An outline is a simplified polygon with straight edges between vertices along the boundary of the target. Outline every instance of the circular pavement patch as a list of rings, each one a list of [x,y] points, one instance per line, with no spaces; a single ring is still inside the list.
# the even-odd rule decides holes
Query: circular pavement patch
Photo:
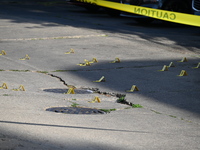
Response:
[[[73,114],[106,114],[105,112],[97,109],[91,108],[74,107],[73,107],[54,107],[46,109],[46,111],[50,111],[58,113]]]
[[[69,90],[67,89],[61,89],[55,88],[57,89],[44,89],[43,91],[47,92],[58,93],[63,94],[67,92]],[[94,92],[90,90],[85,89],[87,90],[83,89],[76,89],[74,90],[76,94],[91,94]]]

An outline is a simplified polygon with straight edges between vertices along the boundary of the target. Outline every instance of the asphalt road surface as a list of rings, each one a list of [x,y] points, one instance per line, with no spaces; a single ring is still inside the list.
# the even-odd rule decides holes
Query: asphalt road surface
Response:
[[[64,1],[33,1],[13,0],[5,1],[1,0],[0,5],[0,104],[0,150],[31,150],[36,149],[53,150],[57,149],[64,150],[155,150],[200,150],[200,68],[198,68],[200,61],[200,29],[196,27],[165,23],[157,20],[151,24],[141,25],[128,17],[111,17],[102,9],[95,13],[89,13],[84,8],[68,4]],[[46,111],[55,107],[60,107],[56,112]],[[101,79],[103,76],[106,82],[93,82]],[[71,89],[76,94],[66,94]],[[176,67],[166,67],[172,63]],[[75,112],[70,115],[66,112]],[[163,69],[169,71],[159,71]],[[87,115],[90,111],[94,112]]]

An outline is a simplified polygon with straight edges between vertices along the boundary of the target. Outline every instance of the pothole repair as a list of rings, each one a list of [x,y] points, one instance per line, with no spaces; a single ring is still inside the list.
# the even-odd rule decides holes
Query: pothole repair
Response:
[[[100,114],[105,114],[107,113],[103,111],[98,109],[90,108],[74,107],[53,107],[51,108],[47,108],[46,111],[50,111],[58,113],[73,114],[93,114],[91,115]]]
[[[43,89],[43,91],[47,92],[58,93],[63,94],[67,92],[69,90],[67,89],[63,89],[56,88],[52,89]],[[86,89],[75,89],[75,93],[78,94],[92,94],[93,92],[93,91]]]

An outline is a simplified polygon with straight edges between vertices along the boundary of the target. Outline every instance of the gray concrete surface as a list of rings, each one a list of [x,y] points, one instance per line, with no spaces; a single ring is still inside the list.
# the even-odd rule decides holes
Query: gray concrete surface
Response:
[[[145,26],[139,25],[131,18],[113,18],[109,16],[102,10],[94,14],[89,13],[83,8],[67,4],[63,1],[54,1],[54,3],[47,3],[48,1],[17,1],[0,1],[0,51],[4,50],[8,54],[0,56],[0,87],[4,83],[8,84],[8,89],[0,89],[0,150],[27,150],[40,149],[49,150],[53,149],[82,150],[153,150],[157,149],[164,150],[200,150],[200,68],[194,69],[200,61],[200,32],[199,28],[187,26],[166,25],[159,21]],[[80,107],[103,109],[117,109],[106,114],[90,115],[65,114],[50,112],[45,110],[52,107],[70,107],[75,103]],[[100,94],[89,91],[93,88],[97,88],[102,92],[121,94],[126,94],[126,100],[134,104],[140,104],[144,108],[133,108],[128,105],[117,103],[117,97],[106,94]],[[91,61],[94,57],[99,61],[88,66],[82,66],[76,65],[84,62],[84,58]],[[160,72],[164,65],[169,65],[171,61],[176,65],[168,71]],[[63,94],[69,90],[69,85],[76,86],[75,94]],[[129,89],[135,84],[140,89],[131,93],[124,92]],[[100,97],[101,103],[88,103],[96,97]],[[107,82],[96,83],[92,81],[100,79],[103,75]],[[188,76],[179,77],[181,70],[187,70]],[[121,59],[121,63],[109,63],[117,57]],[[25,91],[15,91],[12,89],[18,89],[20,85],[24,85]],[[27,54],[30,56],[30,60],[19,60]],[[184,57],[188,58],[188,62],[178,62]],[[66,54],[72,47],[76,53]]]

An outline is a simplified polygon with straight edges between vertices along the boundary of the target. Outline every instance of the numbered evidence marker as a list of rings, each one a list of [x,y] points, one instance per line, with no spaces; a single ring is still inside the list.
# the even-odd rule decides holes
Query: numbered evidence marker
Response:
[[[93,58],[91,62],[90,60],[89,63],[97,63],[98,62],[96,58]]]
[[[3,49],[0,54],[1,55],[6,55],[6,53]]]
[[[69,88],[67,92],[63,94],[75,94],[74,88]]]
[[[192,67],[195,68],[193,69],[200,68],[200,62],[199,62],[196,67]]]
[[[77,65],[82,66],[90,66],[92,64],[87,60],[85,59],[84,61],[86,62],[84,63],[77,64]]]
[[[91,103],[95,103],[96,102],[101,103],[101,101],[99,97],[95,97],[94,100],[88,102]]]
[[[24,58],[20,58],[20,60],[29,60],[30,58],[28,54],[26,54]]]
[[[104,76],[103,76],[98,80],[92,82],[105,82],[106,81]]]
[[[128,92],[130,92],[139,91],[138,87],[135,85],[133,85],[130,90],[125,91]]]
[[[1,87],[0,85],[0,89],[8,89],[8,87],[6,83],[3,83]]]
[[[174,63],[172,62],[170,62],[169,66],[166,67],[175,67]]]
[[[188,62],[187,58],[185,57],[183,57],[181,61],[177,61],[180,62]]]
[[[65,53],[66,54],[76,53],[73,51],[75,50],[71,48],[70,51]]]
[[[25,91],[25,89],[23,85],[20,85],[18,89],[13,89],[13,91]]]
[[[168,66],[164,65],[162,69],[163,70],[157,70],[160,71],[168,71]]]
[[[120,63],[121,62],[119,58],[115,58],[115,60],[110,62],[111,63]]]
[[[184,70],[182,70],[178,76],[187,76],[188,75],[186,71]]]

